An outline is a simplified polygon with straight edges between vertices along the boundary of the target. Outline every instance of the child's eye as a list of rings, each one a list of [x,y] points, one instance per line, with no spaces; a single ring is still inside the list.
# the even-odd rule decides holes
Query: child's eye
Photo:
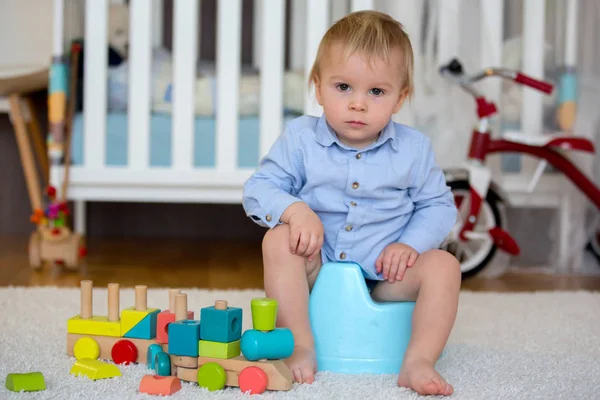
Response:
[[[339,84],[338,83],[337,88],[340,90],[344,92],[348,91],[350,88],[348,84],[341,83],[343,84]]]
[[[384,94],[384,91],[378,88],[373,88],[372,90],[371,88],[371,93],[376,96],[380,96],[380,95]]]

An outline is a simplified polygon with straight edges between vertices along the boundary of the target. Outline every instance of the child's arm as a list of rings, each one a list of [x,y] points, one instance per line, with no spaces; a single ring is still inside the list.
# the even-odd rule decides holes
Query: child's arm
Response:
[[[283,213],[291,204],[301,201],[296,195],[301,188],[304,180],[304,169],[302,165],[301,154],[297,138],[293,129],[288,125],[283,134],[278,137],[266,156],[262,159],[258,168],[244,184],[242,203],[247,216],[251,217],[258,225],[271,228],[284,221],[280,221]]]
[[[412,247],[420,254],[428,250],[438,248],[449,233],[456,221],[457,211],[452,193],[446,183],[443,171],[436,163],[435,156],[430,140],[426,138],[422,143],[421,155],[418,160],[419,164],[415,171],[408,193],[414,203],[415,209],[399,241]]]

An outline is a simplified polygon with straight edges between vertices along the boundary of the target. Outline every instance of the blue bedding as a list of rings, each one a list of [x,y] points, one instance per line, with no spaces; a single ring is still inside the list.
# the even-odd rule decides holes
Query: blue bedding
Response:
[[[106,127],[107,131],[106,140],[106,152],[105,163],[109,166],[126,166],[128,155],[128,128],[127,113],[112,112],[107,115]],[[172,163],[172,142],[171,137],[172,119],[170,114],[152,114],[150,120],[150,165],[156,167],[169,167]],[[216,119],[209,117],[195,117],[194,122],[193,164],[197,167],[215,167]],[[258,117],[239,117],[237,164],[239,168],[253,168],[257,166],[259,161],[259,139],[260,121]],[[71,156],[74,165],[83,165],[83,114],[79,113],[74,116]],[[295,115],[285,115],[285,122],[295,118]]]

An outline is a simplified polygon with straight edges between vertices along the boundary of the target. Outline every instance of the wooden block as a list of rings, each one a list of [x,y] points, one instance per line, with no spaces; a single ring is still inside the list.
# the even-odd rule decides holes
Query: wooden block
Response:
[[[219,358],[224,359],[228,359],[239,356],[241,354],[240,347],[240,340],[235,341],[226,343],[202,340],[199,340],[199,356]]]
[[[98,360],[84,359],[75,362],[69,373],[76,376],[83,375],[93,380],[110,378],[118,376],[121,376],[121,372],[117,366],[113,364]]]
[[[107,316],[94,316],[89,319],[83,319],[78,315],[67,320],[67,332],[74,334],[98,335],[102,336],[121,337],[121,323],[117,321],[109,321]]]
[[[181,356],[171,355],[171,364],[182,368],[198,368],[198,357],[193,357]]]
[[[163,376],[151,375],[145,375],[141,380],[139,388],[139,392],[144,393],[155,395],[162,395],[166,396],[171,395],[177,392],[182,388],[180,379],[176,377],[172,376],[167,377]]]
[[[46,385],[44,377],[41,372],[30,372],[28,373],[8,373],[6,380],[5,385],[8,390],[16,392],[25,391],[25,392],[34,391],[46,390]]]
[[[293,377],[291,372],[282,360],[275,360],[260,362],[254,362],[246,360],[242,355],[231,359],[222,359],[206,357],[198,357],[198,364],[200,366],[208,362],[215,362],[221,365],[227,373],[227,377],[226,386],[239,386],[238,379],[239,375],[244,368],[252,366],[257,366],[263,370],[268,376],[268,381],[267,390],[290,390],[293,386]],[[178,368],[177,375],[182,381],[197,382],[197,378],[198,368]]]
[[[175,313],[168,310],[164,310],[158,314],[157,318],[156,339],[157,343],[168,343],[168,325],[176,320]],[[194,311],[187,311],[187,320],[194,320]]]
[[[190,320],[181,320],[169,324],[168,332],[169,336],[168,353],[172,355],[176,355],[194,357],[198,357],[198,342],[200,339],[200,332],[201,326],[200,321]]]
[[[121,314],[121,332],[124,337],[128,337],[147,339],[152,339],[156,337],[157,317],[160,310],[156,308],[150,308],[143,311],[136,310],[134,306],[129,308],[124,309]]]
[[[113,346],[120,338],[92,335],[70,334],[67,334],[67,354],[70,356],[74,356],[74,347],[77,340],[83,337],[91,337],[97,341],[100,347],[100,359],[112,361],[111,351]],[[157,343],[153,340],[149,340],[132,338],[128,340],[135,344],[138,350],[138,355],[136,363],[146,364],[148,347],[153,344]],[[167,349],[167,345],[161,345],[161,346],[165,352]]]
[[[232,342],[240,339],[242,331],[242,309],[235,307],[229,307],[222,309],[224,305],[218,301],[216,306],[205,307],[200,310],[200,321],[202,322],[200,339],[204,340],[218,342]]]

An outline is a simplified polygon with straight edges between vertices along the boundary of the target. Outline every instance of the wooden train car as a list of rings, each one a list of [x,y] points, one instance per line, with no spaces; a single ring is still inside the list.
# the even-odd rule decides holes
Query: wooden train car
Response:
[[[135,287],[135,306],[119,311],[119,284],[108,284],[108,316],[92,316],[92,281],[81,281],[81,313],[67,320],[67,354],[78,358],[71,373],[86,375],[92,379],[108,378],[121,374],[113,364],[143,363],[156,373],[145,376],[140,385],[140,392],[168,395],[181,388],[181,381],[195,382],[200,386],[212,390],[218,390],[228,386],[240,387],[242,391],[255,394],[270,390],[290,390],[293,385],[293,376],[282,360],[292,355],[294,344],[290,330],[275,327],[277,304],[273,299],[261,298],[251,300],[254,329],[246,330],[242,335],[242,309],[230,306],[223,300],[216,300],[214,306],[201,308],[198,320],[194,320],[194,312],[187,310],[187,295],[178,289],[169,289],[169,309],[147,308],[147,287],[140,285]],[[168,379],[156,379],[157,375]]]

